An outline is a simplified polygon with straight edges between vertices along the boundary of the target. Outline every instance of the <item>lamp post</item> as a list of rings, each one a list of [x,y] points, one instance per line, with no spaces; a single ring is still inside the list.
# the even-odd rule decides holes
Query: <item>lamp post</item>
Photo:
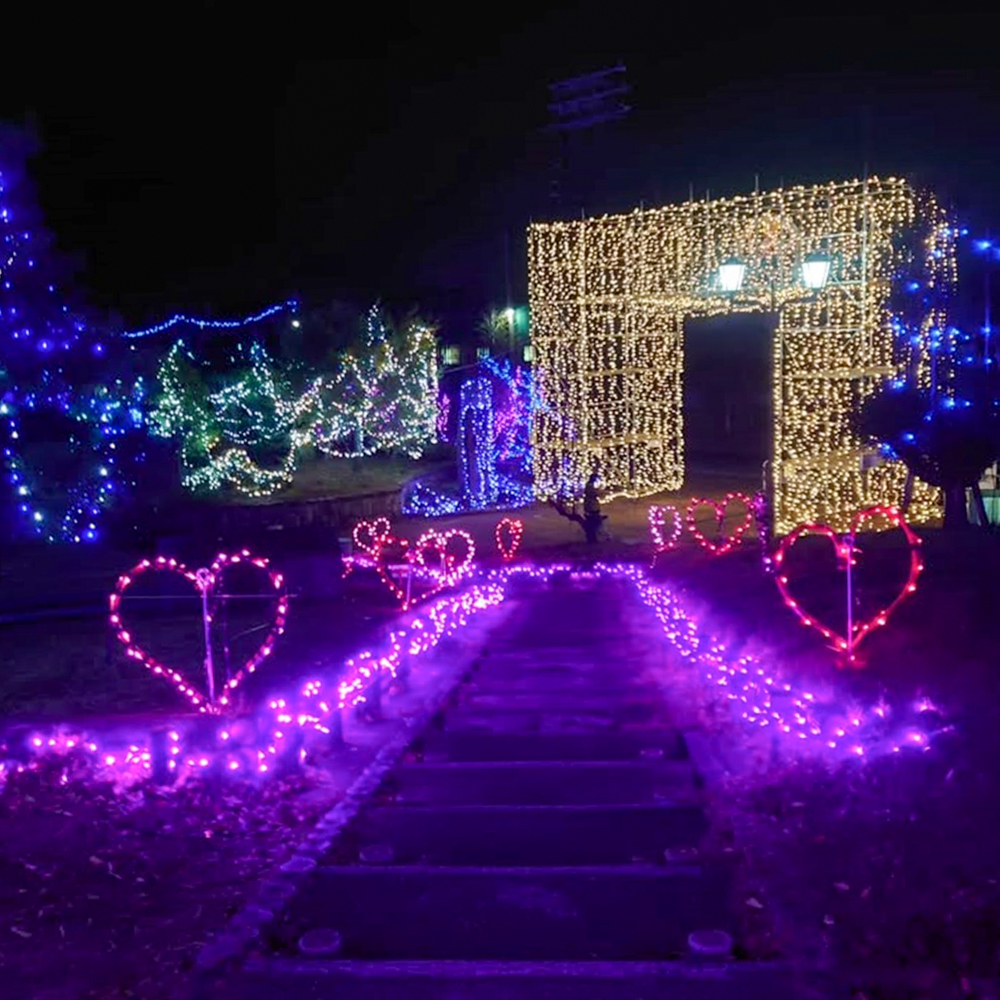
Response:
[[[508,306],[504,311],[504,315],[506,322],[508,334],[508,352],[513,360],[514,348],[514,337],[515,331],[514,324],[516,313],[513,307]]]

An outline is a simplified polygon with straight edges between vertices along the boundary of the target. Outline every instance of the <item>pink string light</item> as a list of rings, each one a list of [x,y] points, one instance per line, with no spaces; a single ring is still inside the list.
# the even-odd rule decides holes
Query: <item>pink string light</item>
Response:
[[[683,522],[680,512],[673,505],[651,505],[648,509],[647,514],[648,524],[654,547],[654,563],[656,555],[671,550],[677,546],[683,529]],[[665,535],[664,531],[668,517],[671,522],[670,532]]]
[[[524,529],[524,525],[521,519],[509,517],[503,517],[496,525],[494,535],[496,547],[505,563],[513,560],[522,540]]]
[[[337,712],[365,704],[376,678],[382,680],[383,695],[390,692],[387,681],[399,677],[406,662],[428,654],[446,637],[467,626],[475,616],[504,602],[515,575],[545,582],[555,574],[569,573],[578,581],[608,576],[629,579],[661,625],[666,643],[694,671],[690,676],[729,705],[734,719],[800,753],[807,749],[825,756],[864,760],[883,753],[930,749],[930,734],[906,714],[940,711],[927,696],[896,712],[882,699],[867,707],[857,704],[829,681],[823,688],[797,683],[757,656],[732,653],[694,617],[670,587],[654,583],[640,567],[632,565],[599,565],[585,572],[565,565],[537,566],[521,563],[490,571],[483,580],[460,593],[444,596],[395,626],[383,647],[364,650],[346,661],[334,676],[311,679],[294,695],[271,698],[261,709],[249,741],[239,733],[241,720],[219,719],[212,748],[204,746],[204,732],[186,724],[175,726],[167,735],[166,768],[175,778],[213,773],[264,777],[275,773],[280,759],[297,748],[297,760],[303,760],[302,731],[330,735]],[[11,773],[40,765],[47,757],[75,755],[89,760],[94,778],[125,787],[152,777],[154,755],[152,738],[103,737],[57,729],[53,732],[32,734],[25,745],[29,760],[10,756],[11,749],[0,745],[0,787]],[[146,560],[121,580],[155,569],[158,562]],[[189,580],[192,574],[175,561],[161,561]],[[216,574],[234,563],[234,556],[213,563]],[[120,599],[129,582],[113,595]],[[240,562],[254,557],[240,553]],[[65,784],[68,770],[58,779]]]
[[[118,578],[114,590],[109,596],[109,622],[118,640],[125,648],[125,654],[155,675],[168,681],[201,713],[217,713],[229,704],[232,693],[272,654],[276,640],[284,632],[288,610],[288,599],[282,575],[271,569],[266,559],[254,556],[247,550],[234,554],[220,553],[206,573],[193,571],[176,559],[161,557],[142,560]],[[180,672],[162,663],[138,644],[124,622],[122,615],[122,599],[138,578],[151,571],[175,574],[187,580],[200,595],[217,587],[228,569],[241,564],[253,566],[265,574],[277,597],[274,620],[266,636],[254,653],[226,684],[217,704],[210,703],[207,695]]]
[[[691,533],[702,547],[716,555],[726,554],[740,543],[743,535],[752,523],[753,516],[751,500],[741,492],[728,492],[720,502],[705,498],[693,498],[686,509],[686,520]],[[716,513],[717,535],[712,541],[698,528],[695,517],[696,509],[703,505],[711,506]],[[726,511],[729,505],[733,500],[744,504],[745,510],[744,518],[728,536],[722,532]]]
[[[890,616],[907,597],[917,590],[917,580],[924,568],[920,553],[921,540],[895,507],[875,506],[858,512],[852,522],[851,530],[846,536],[839,536],[826,524],[801,524],[781,540],[773,558],[776,569],[775,580],[786,605],[792,610],[803,624],[819,631],[839,653],[847,655],[849,662],[854,662],[854,651],[861,642],[877,628],[885,626]],[[858,549],[853,540],[864,522],[879,516],[886,518],[892,526],[900,529],[908,543],[909,559],[908,577],[901,590],[891,602],[866,620],[852,623],[852,642],[804,610],[800,603],[792,595],[788,578],[782,568],[789,552],[802,537],[809,535],[825,537],[832,543],[838,564],[845,570],[853,570]]]

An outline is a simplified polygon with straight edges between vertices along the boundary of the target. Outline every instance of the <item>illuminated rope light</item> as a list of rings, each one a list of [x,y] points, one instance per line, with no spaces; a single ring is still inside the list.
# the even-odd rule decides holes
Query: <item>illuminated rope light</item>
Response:
[[[580,221],[530,225],[528,232],[529,282],[537,398],[533,429],[535,484],[539,497],[572,496],[595,465],[600,467],[609,498],[681,489],[684,475],[683,392],[684,323],[688,317],[759,311],[777,312],[772,371],[774,426],[771,474],[775,531],[783,534],[804,521],[822,521],[844,531],[858,508],[899,501],[908,474],[900,462],[871,463],[853,428],[854,410],[886,380],[909,370],[925,385],[931,380],[931,330],[945,328],[943,295],[954,284],[956,232],[932,196],[915,192],[905,181],[889,177],[793,188],[723,200],[695,202]],[[892,328],[889,298],[903,273],[917,274],[934,295],[919,317],[917,344],[899,343]],[[806,289],[800,277],[803,260],[820,251],[831,260],[829,280],[821,290]],[[740,292],[723,294],[713,280],[721,264],[734,256],[747,266]],[[917,481],[910,509],[914,519],[927,520],[940,512],[940,493]]]
[[[182,359],[183,343],[176,343],[163,361],[158,375],[160,391],[149,419],[154,435],[180,440],[184,487],[193,490],[218,491],[228,486],[249,497],[264,498],[291,484],[303,449],[312,442],[315,425],[319,419],[321,384],[317,379],[298,397],[275,374],[272,363],[259,348],[252,351],[250,367],[218,391],[199,397],[191,384],[201,376]],[[264,440],[285,440],[287,450],[279,466],[272,468],[263,467],[251,457],[248,448]]]
[[[233,693],[272,653],[277,638],[284,633],[288,610],[288,600],[282,575],[271,569],[266,559],[253,556],[247,549],[237,554],[220,553],[207,572],[193,571],[177,560],[163,557],[142,560],[118,579],[114,590],[109,596],[109,622],[117,638],[125,647],[125,653],[155,675],[169,681],[200,713],[217,713],[227,706]],[[227,568],[241,564],[251,565],[264,572],[277,598],[274,621],[257,650],[227,682],[217,704],[210,703],[207,695],[177,670],[166,666],[139,646],[125,624],[122,615],[122,599],[139,577],[150,572],[172,573],[186,579],[200,595],[209,592],[219,584]]]
[[[647,512],[647,519],[654,546],[654,555],[669,551],[676,547],[682,534],[684,523],[679,511],[673,505],[651,505]],[[673,525],[668,536],[663,533],[668,514]]]
[[[119,450],[120,438],[143,428],[144,418],[141,408],[144,388],[140,377],[129,392],[119,384],[109,388],[103,385],[89,395],[66,388],[56,391],[0,392],[0,426],[5,438],[2,454],[15,504],[22,519],[35,535],[50,542],[95,542],[99,536],[98,524],[105,512],[134,484],[132,469],[140,455],[129,448]],[[67,488],[58,506],[43,499],[45,491],[44,473],[31,465],[25,455],[25,434],[21,421],[25,415],[54,412],[72,421],[80,436],[73,435],[63,443],[66,449],[82,451],[83,471],[79,479]]]
[[[283,312],[296,312],[298,307],[297,300],[292,299],[274,304],[258,312],[239,319],[208,319],[193,317],[183,314],[177,314],[167,320],[146,328],[123,332],[121,336],[127,339],[136,339],[163,333],[178,325],[188,325],[204,330],[238,330],[255,324]]]
[[[522,520],[505,516],[496,525],[494,534],[496,546],[501,555],[502,559],[505,563],[513,560],[522,541],[524,530],[524,524]]]
[[[435,328],[416,320],[409,322],[400,337],[393,337],[384,324],[377,306],[371,306],[367,316],[365,341],[358,349],[347,354],[337,374],[322,382],[322,415],[315,428],[315,446],[332,457],[343,458],[367,457],[383,451],[398,451],[416,460],[436,440],[438,416],[438,366]]]
[[[272,698],[259,718],[259,733],[252,744],[240,746],[231,720],[220,721],[212,749],[206,748],[198,727],[177,726],[168,733],[168,771],[178,778],[207,773],[240,777],[270,775],[278,758],[296,746],[296,732],[313,731],[323,736],[332,733],[335,712],[364,705],[376,677],[395,679],[409,660],[425,655],[482,612],[504,603],[510,580],[523,576],[543,582],[560,573],[594,580],[606,575],[628,579],[662,625],[664,637],[708,692],[717,692],[731,708],[734,718],[753,731],[767,731],[794,756],[808,751],[826,757],[870,760],[883,753],[930,749],[931,736],[921,724],[923,714],[938,711],[927,697],[896,709],[881,699],[866,706],[854,704],[833,681],[808,689],[783,677],[771,660],[747,655],[735,656],[690,613],[672,588],[654,583],[640,567],[624,564],[600,565],[582,574],[565,565],[536,566],[523,563],[492,571],[484,581],[459,594],[441,598],[408,621],[396,624],[383,647],[365,650],[347,660],[332,681],[329,676],[309,680],[295,695]],[[153,743],[109,738],[59,728],[31,733],[23,749],[0,745],[0,788],[10,774],[37,766],[53,756],[80,755],[90,763],[94,779],[126,788],[153,776]]]
[[[686,509],[686,518],[689,529],[699,545],[714,555],[724,555],[740,544],[743,535],[750,526],[753,519],[752,501],[745,495],[739,492],[730,492],[719,502],[704,498],[693,498]],[[714,509],[716,517],[717,534],[715,539],[710,539],[698,528],[695,515],[700,506],[709,506]],[[737,524],[731,533],[727,535],[723,533],[723,528],[726,511],[732,501],[743,503],[745,511],[743,520]]]
[[[775,579],[779,590],[786,604],[804,625],[814,628],[828,640],[838,652],[847,656],[849,662],[853,662],[854,652],[860,643],[877,628],[885,626],[890,616],[903,601],[917,589],[917,580],[924,568],[920,553],[921,540],[896,508],[874,507],[856,513],[848,536],[840,537],[829,526],[820,524],[803,524],[783,538],[774,556],[776,570]],[[805,611],[791,593],[788,577],[783,573],[783,562],[792,548],[803,536],[816,535],[828,538],[833,546],[838,563],[845,571],[855,566],[855,555],[858,549],[854,538],[865,521],[880,516],[886,518],[892,526],[901,529],[909,548],[909,562],[908,577],[900,592],[886,607],[875,613],[868,620],[852,622],[852,643]]]
[[[717,690],[742,722],[753,730],[769,730],[779,739],[786,736],[791,753],[808,750],[823,755],[870,759],[885,753],[899,753],[905,748],[927,750],[930,742],[929,735],[915,723],[919,720],[892,722],[896,713],[881,699],[866,707],[858,706],[833,684],[806,688],[783,677],[770,661],[746,654],[734,658],[720,640],[704,631],[670,588],[654,585],[638,567],[620,566],[617,571],[633,580],[644,602],[655,612],[673,649],[700,673],[709,690]],[[930,706],[921,700],[912,709],[919,714]]]

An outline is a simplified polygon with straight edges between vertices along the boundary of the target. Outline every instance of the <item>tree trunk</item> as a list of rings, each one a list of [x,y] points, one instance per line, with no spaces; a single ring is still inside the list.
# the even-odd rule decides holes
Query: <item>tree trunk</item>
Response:
[[[944,525],[945,529],[958,530],[968,527],[968,521],[966,507],[966,489],[964,484],[949,484],[944,487],[945,504]]]
[[[913,489],[915,478],[913,472],[908,470],[904,488],[901,508],[901,512],[905,517],[908,513],[912,498]]]

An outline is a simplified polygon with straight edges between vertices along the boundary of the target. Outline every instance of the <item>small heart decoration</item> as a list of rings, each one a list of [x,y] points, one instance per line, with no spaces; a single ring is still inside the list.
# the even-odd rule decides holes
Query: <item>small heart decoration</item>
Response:
[[[288,599],[282,575],[271,569],[267,560],[244,550],[236,554],[219,554],[210,568],[193,571],[177,560],[164,557],[144,559],[118,578],[114,590],[109,596],[109,621],[117,639],[125,646],[126,655],[136,660],[152,673],[171,682],[200,713],[217,713],[229,705],[233,693],[272,653],[276,639],[284,632],[288,610]],[[122,614],[122,599],[138,578],[149,572],[171,573],[186,579],[203,598],[219,587],[228,568],[241,564],[255,566],[266,575],[277,599],[274,620],[265,637],[254,653],[224,685],[216,703],[211,702],[207,693],[199,688],[178,671],[165,665],[138,645],[125,623]]]
[[[442,580],[442,585],[452,583],[470,568],[475,556],[475,544],[470,534],[462,529],[451,529],[442,533],[434,529],[430,529],[418,538],[413,550],[416,563],[423,570]]]
[[[406,562],[411,556],[407,548],[409,544],[407,540],[386,535],[381,538],[374,561],[374,566],[380,579],[396,600],[406,606],[406,588],[394,580],[390,573],[389,564],[390,559],[399,562]]]
[[[504,516],[497,524],[495,530],[495,543],[504,563],[513,559],[521,543],[524,530],[524,523],[519,519]]]
[[[380,548],[391,538],[391,525],[388,519],[384,517],[380,517],[370,520],[364,520],[357,522],[352,533],[353,542],[356,547],[369,554],[373,558],[377,560]]]
[[[680,512],[673,505],[651,505],[648,509],[647,515],[649,527],[656,553],[666,552],[676,547],[683,529],[683,522]],[[665,531],[666,524],[669,519],[671,526],[669,532]]]
[[[916,581],[923,569],[920,551],[921,540],[896,508],[877,506],[859,511],[852,521],[850,533],[840,537],[826,524],[801,524],[782,539],[774,555],[776,584],[786,604],[804,624],[816,629],[850,662],[859,644],[877,628],[885,625],[891,615],[908,596],[916,591]],[[853,559],[857,548],[854,539],[863,522],[878,516],[885,517],[891,525],[901,530],[908,544],[909,552],[908,577],[898,594],[883,608],[864,620],[853,622],[852,641],[809,614],[792,595],[788,578],[783,571],[783,564],[789,552],[800,539],[809,535],[817,535],[829,539],[841,568],[854,565]]]
[[[739,492],[730,492],[725,495],[720,502],[705,498],[693,498],[686,509],[686,518],[689,529],[700,545],[708,551],[716,555],[726,554],[740,543],[743,535],[750,526],[753,518],[752,503],[747,496]],[[695,515],[696,510],[703,505],[711,506],[715,510],[718,532],[714,540],[708,538],[697,526]],[[733,500],[743,504],[745,508],[744,518],[729,535],[722,534],[722,528],[728,506]]]
[[[467,572],[472,566],[475,556],[475,544],[471,534],[461,529],[450,529],[444,533],[445,547],[445,559],[446,573],[452,583]]]
[[[430,528],[419,537],[412,550],[412,559],[420,569],[429,573],[436,578],[440,578],[447,574],[446,549],[447,543],[444,534]]]

